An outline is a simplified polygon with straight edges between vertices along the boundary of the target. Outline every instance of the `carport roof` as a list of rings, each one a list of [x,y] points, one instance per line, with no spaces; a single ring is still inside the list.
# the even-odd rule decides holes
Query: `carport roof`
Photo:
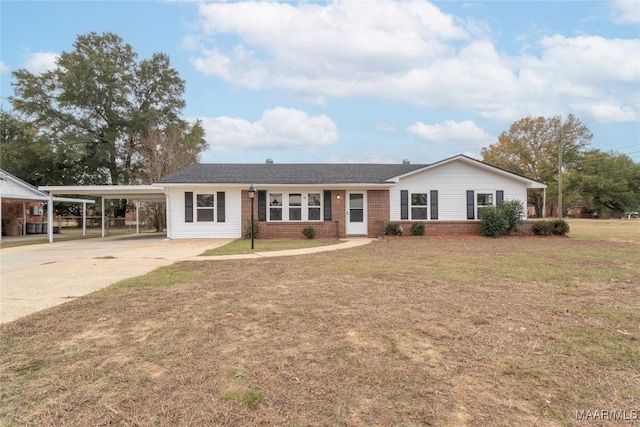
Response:
[[[165,197],[162,188],[156,187],[149,185],[90,185],[86,186],[41,186],[37,188],[42,191],[46,191],[52,194],[78,195],[102,197],[106,199],[123,199],[156,202],[165,202]]]
[[[0,198],[12,200],[21,200],[25,201],[29,200],[34,201],[42,201],[44,202],[49,200],[49,195],[37,189],[37,188],[30,184],[1,169],[0,170]],[[58,202],[81,203],[96,203],[92,200],[59,197],[54,197],[54,201]]]

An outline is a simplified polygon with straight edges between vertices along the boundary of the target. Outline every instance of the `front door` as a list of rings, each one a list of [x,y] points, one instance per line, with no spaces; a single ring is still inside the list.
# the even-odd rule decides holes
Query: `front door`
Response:
[[[366,192],[347,192],[347,201],[346,205],[347,209],[346,232],[347,235],[367,235],[366,197]]]

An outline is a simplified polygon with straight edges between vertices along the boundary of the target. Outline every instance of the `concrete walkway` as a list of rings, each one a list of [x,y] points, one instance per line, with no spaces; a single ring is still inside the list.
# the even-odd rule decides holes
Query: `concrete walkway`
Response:
[[[343,249],[368,244],[372,239],[349,239],[338,244],[311,248],[224,256],[197,256],[205,251],[228,243],[234,239],[184,239],[168,240],[162,235],[147,235],[119,236],[102,239],[92,239],[42,244],[0,249],[0,323],[10,322],[24,316],[68,301],[106,287],[121,280],[145,274],[157,268],[181,261],[200,261],[242,259],[256,259],[266,257],[291,256]]]

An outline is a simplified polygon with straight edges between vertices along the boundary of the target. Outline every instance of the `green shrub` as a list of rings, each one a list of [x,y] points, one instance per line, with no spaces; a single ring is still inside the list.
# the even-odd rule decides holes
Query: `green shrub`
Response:
[[[509,224],[503,213],[497,207],[490,206],[482,208],[480,212],[480,230],[483,235],[491,237],[498,237],[499,235],[507,230]]]
[[[492,237],[496,237],[504,233],[509,233],[516,232],[520,226],[524,221],[525,212],[523,202],[516,200],[501,202],[497,207],[491,206],[484,207],[480,211],[480,221],[481,233],[486,236]]]
[[[532,232],[537,235],[554,235],[563,236],[569,233],[570,229],[569,224],[565,220],[561,219],[556,219],[550,220],[537,221],[533,224],[532,228]]]
[[[305,237],[309,239],[313,239],[316,235],[316,230],[311,226],[307,226],[303,228],[302,233]]]
[[[506,232],[510,233],[518,231],[520,225],[524,224],[525,211],[524,204],[517,200],[511,200],[500,203],[497,208],[499,212],[503,215],[506,221],[507,225]]]
[[[569,233],[570,227],[568,223],[565,220],[561,219],[556,219],[551,221],[551,226],[552,232],[554,235],[558,235],[563,236]]]
[[[410,231],[413,236],[421,236],[425,234],[425,223],[423,222],[416,222],[412,223]]]
[[[533,223],[532,228],[532,232],[537,235],[550,235],[552,234],[552,230],[551,223],[550,221],[543,220],[541,221],[537,221]]]
[[[249,222],[245,228],[244,237],[246,239],[250,239],[252,236],[251,222]],[[259,223],[256,221],[254,221],[253,234],[253,238],[256,239],[259,237]]]
[[[399,223],[395,222],[392,222],[388,223],[385,230],[385,234],[388,235],[393,235],[398,236],[402,235],[403,231],[402,227]]]

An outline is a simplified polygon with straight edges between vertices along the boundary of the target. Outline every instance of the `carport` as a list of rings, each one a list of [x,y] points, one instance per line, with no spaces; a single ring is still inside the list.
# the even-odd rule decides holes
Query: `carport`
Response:
[[[87,186],[41,186],[37,189],[48,193],[50,203],[55,200],[54,194],[101,197],[101,233],[102,237],[106,237],[105,218],[105,200],[113,199],[124,200],[134,200],[136,208],[136,233],[139,233],[139,212],[140,202],[151,202],[166,203],[166,198],[162,189],[148,185],[92,185]],[[48,234],[49,242],[53,243],[53,209],[48,209]]]
[[[17,201],[22,202],[22,223],[20,232],[26,236],[27,232],[26,203],[35,201],[40,202],[48,202],[47,207],[47,213],[52,212],[52,202],[82,204],[84,213],[86,213],[86,207],[87,203],[96,203],[92,200],[61,197],[55,197],[51,200],[50,195],[44,193],[28,183],[1,169],[0,170],[0,222],[2,219],[2,201]],[[48,227],[53,231],[52,217],[48,215],[49,221]],[[83,235],[87,231],[83,228]]]

